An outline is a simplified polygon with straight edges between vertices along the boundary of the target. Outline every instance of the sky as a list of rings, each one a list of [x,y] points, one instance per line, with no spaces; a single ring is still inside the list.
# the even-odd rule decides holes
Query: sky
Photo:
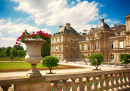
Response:
[[[77,31],[82,33],[84,29],[90,30],[91,28],[95,28],[100,22],[100,20],[102,15],[102,13],[106,23],[111,27],[115,24],[120,24],[118,23],[126,24],[124,19],[126,15],[130,14],[130,0],[0,0],[0,47],[6,47],[15,45],[17,37],[19,37],[26,29],[30,32],[41,30],[50,34],[55,34],[58,30],[60,25],[64,26],[67,24],[65,23],[70,23],[73,28]]]

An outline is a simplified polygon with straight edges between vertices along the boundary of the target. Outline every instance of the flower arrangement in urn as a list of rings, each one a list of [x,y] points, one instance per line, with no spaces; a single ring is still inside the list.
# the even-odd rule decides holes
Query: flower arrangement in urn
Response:
[[[18,37],[16,41],[17,41],[16,44],[20,44],[20,42],[22,42],[26,44],[27,50],[27,55],[25,56],[25,60],[29,63],[30,63],[32,67],[31,69],[27,74],[27,76],[32,77],[41,76],[41,73],[36,69],[36,65],[38,62],[39,64],[42,59],[41,52],[41,48],[43,44],[47,42],[50,38],[50,35],[47,33],[45,33],[42,31],[41,30],[36,32],[35,34],[34,30],[32,33],[27,32],[27,30],[25,30],[20,37]]]
[[[21,42],[25,41],[23,40],[27,38],[28,38],[32,39],[30,38],[34,39],[41,38],[47,41],[50,37],[51,36],[47,33],[45,33],[42,31],[41,30],[36,32],[35,34],[34,30],[32,33],[30,33],[26,30],[25,30],[20,37],[17,38],[16,43],[16,44],[20,44],[18,43]],[[18,42],[18,41],[19,41],[19,42]]]

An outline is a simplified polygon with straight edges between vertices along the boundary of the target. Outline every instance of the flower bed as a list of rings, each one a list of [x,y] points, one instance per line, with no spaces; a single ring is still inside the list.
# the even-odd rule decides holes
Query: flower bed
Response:
[[[64,67],[56,67],[52,68],[53,70],[66,69],[71,69],[82,68],[84,67],[71,66],[59,65]],[[31,68],[27,69],[0,69],[0,72],[9,72],[22,71],[29,71]],[[49,68],[37,68],[37,70],[49,70]]]

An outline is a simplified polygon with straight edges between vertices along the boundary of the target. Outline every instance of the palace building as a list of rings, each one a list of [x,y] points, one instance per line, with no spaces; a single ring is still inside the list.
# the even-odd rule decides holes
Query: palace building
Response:
[[[98,24],[95,28],[91,28],[91,29],[89,32],[86,30],[85,29],[83,33],[78,33],[71,25],[70,23],[67,23],[66,26],[59,26],[59,30],[51,37],[51,56],[55,56],[56,57],[61,61],[67,60],[68,61],[75,61],[82,60],[81,55],[83,54],[87,56],[88,56],[94,53],[99,53],[103,55],[104,57],[104,62],[119,62],[120,53],[121,54],[126,53],[130,53],[130,15],[126,15],[125,20],[126,18],[126,25],[122,24],[115,24],[114,27],[110,27],[109,25],[105,23],[103,17],[101,20],[100,24]]]

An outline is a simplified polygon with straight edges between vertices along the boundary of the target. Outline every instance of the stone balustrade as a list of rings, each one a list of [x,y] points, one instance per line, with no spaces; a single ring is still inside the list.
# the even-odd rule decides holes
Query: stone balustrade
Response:
[[[51,85],[53,85],[53,87],[54,91],[60,91],[57,89],[57,85],[60,84],[62,84],[62,91],[69,91],[67,90],[67,86],[66,84],[70,83],[71,87],[70,86],[70,91],[96,91],[111,90],[115,91],[122,90],[126,91],[126,90],[130,91],[130,70],[129,68],[127,69],[114,70],[100,71],[90,71],[74,73],[58,74],[48,74],[41,77],[30,78],[25,76],[26,77],[16,77],[4,78],[0,78],[0,85],[3,90],[4,91],[8,91],[8,88],[12,85],[14,85],[14,91],[51,91]],[[76,88],[76,82],[78,86]],[[91,83],[93,84],[90,84]]]

